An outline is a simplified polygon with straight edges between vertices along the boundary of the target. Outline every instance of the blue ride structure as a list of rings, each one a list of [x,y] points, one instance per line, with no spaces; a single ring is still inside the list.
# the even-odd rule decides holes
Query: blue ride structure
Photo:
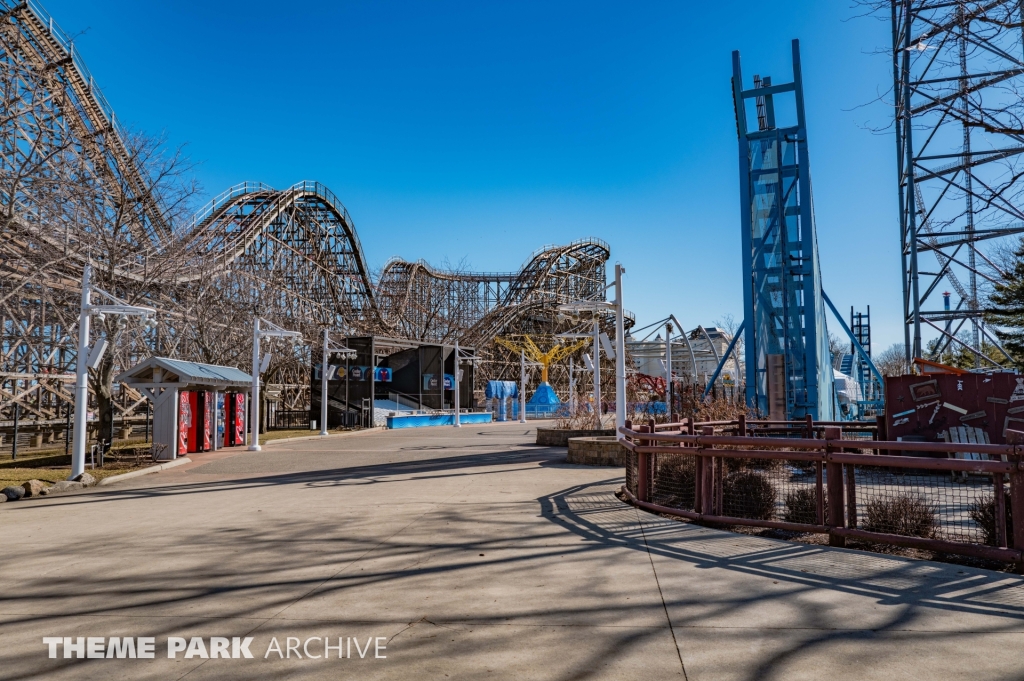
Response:
[[[739,147],[745,324],[746,404],[773,419],[796,420],[809,415],[815,420],[833,420],[836,410],[812,198],[807,135],[798,40],[792,40],[793,81],[775,84],[770,77],[754,76],[752,87],[745,89],[738,50],[733,52],[733,89]]]

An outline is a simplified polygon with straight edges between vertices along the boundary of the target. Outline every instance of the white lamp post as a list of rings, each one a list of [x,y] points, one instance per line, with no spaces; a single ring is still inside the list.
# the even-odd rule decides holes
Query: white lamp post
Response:
[[[595,315],[594,321],[593,338],[593,381],[594,405],[596,425],[596,430],[601,430],[603,413],[601,389],[600,364],[600,356],[601,352],[600,343],[600,332],[599,321]]]
[[[338,348],[330,348],[329,329],[325,327],[323,335],[323,352],[321,370],[321,426],[319,436],[324,437],[328,435],[327,425],[328,411],[327,404],[328,398],[327,394],[328,390],[328,369],[329,353],[334,354],[340,354],[343,356],[355,356],[355,351],[346,347]]]
[[[573,333],[556,334],[560,338],[587,338],[593,340],[593,360],[589,360],[584,354],[585,361],[591,362],[588,367],[593,373],[593,392],[594,396],[596,428],[600,431],[601,425],[601,405],[600,370],[599,364],[600,358],[600,331],[598,319],[594,319],[594,329],[591,334]],[[570,357],[570,391],[574,391],[575,383],[573,377],[573,361]],[[575,394],[570,394],[570,412],[575,414]]]
[[[672,359],[671,338],[673,330],[673,326],[671,322],[666,322],[666,400],[668,421],[672,422]]]
[[[526,388],[526,372],[525,351],[521,349],[521,377],[519,395],[519,423],[526,423],[526,400],[525,396]]]
[[[91,348],[89,342],[92,314],[114,314],[126,316],[145,316],[149,325],[156,313],[155,309],[150,307],[130,305],[112,295],[92,286],[91,281],[92,267],[88,264],[84,267],[79,328],[78,354],[76,362],[75,409],[71,473],[68,479],[73,479],[83,473],[85,460],[88,392],[88,368],[97,368],[107,348],[107,339],[101,340]],[[110,300],[112,304],[92,305],[91,296],[94,291]]]
[[[460,385],[462,376],[461,363],[466,362],[472,363],[481,358],[474,356],[462,357],[457,338],[454,342],[454,406],[454,412],[453,427],[457,428],[461,427],[460,412],[460,406],[461,392]]]
[[[454,368],[453,379],[454,383],[453,387],[454,391],[454,408],[453,427],[457,428],[461,428],[460,417],[460,355],[458,342],[457,338],[454,342]]]
[[[615,266],[615,281],[604,289],[615,288],[615,297],[613,301],[582,300],[560,305],[558,310],[569,312],[591,312],[595,314],[606,313],[614,314],[616,331],[615,347],[616,391],[616,431],[625,425],[626,398],[625,381],[625,345],[624,341],[625,331],[622,286],[622,275],[626,271],[618,262]],[[594,345],[595,401],[599,401],[599,331],[598,322],[595,317]],[[595,406],[600,419],[600,402]]]
[[[616,355],[615,359],[616,377],[616,432],[625,425],[626,403],[625,349],[625,332],[622,281],[622,275],[625,271],[621,264],[615,263],[615,291],[616,295],[614,303],[616,332]]]
[[[263,356],[261,364],[260,343],[263,337],[292,338],[297,339],[302,337],[301,333],[284,329],[268,321],[256,317],[254,321],[252,391],[251,405],[252,417],[251,421],[252,443],[249,447],[249,451],[261,451],[259,440],[260,414],[260,399],[259,395],[260,383],[260,374],[269,366],[270,353]],[[261,323],[269,327],[261,330]]]
[[[575,380],[575,372],[574,359],[570,355],[569,362],[569,407],[570,417],[574,417],[576,411]]]

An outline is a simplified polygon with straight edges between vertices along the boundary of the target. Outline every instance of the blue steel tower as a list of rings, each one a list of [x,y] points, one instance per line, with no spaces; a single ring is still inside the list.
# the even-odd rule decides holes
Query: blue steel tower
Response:
[[[826,327],[813,209],[798,40],[792,41],[793,82],[775,85],[770,78],[754,76],[753,87],[744,90],[739,51],[733,52],[733,88],[739,146],[745,320],[746,404],[773,418],[799,419],[809,414],[816,420],[831,420],[835,417],[833,379]],[[780,118],[795,116],[795,121],[776,121],[777,112]]]

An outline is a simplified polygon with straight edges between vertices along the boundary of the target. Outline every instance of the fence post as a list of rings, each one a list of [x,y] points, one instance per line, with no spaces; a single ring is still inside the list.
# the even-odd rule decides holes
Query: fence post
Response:
[[[709,455],[699,457],[704,460],[701,479],[702,495],[702,503],[700,512],[705,515],[711,515],[715,506],[714,479],[713,477],[715,465],[714,461],[715,457]],[[702,436],[714,436],[714,426],[702,426]],[[713,445],[706,445],[708,448],[713,447]]]
[[[1010,479],[1010,503],[1013,540],[1013,548],[1024,551],[1024,520],[1023,513],[1017,509],[1024,509],[1024,473],[1019,468],[1021,458],[1017,455],[1013,457],[1018,465],[1009,475]],[[1018,572],[1024,571],[1024,562],[1017,565]]]
[[[650,472],[647,475],[647,496],[650,497],[650,493],[653,489],[654,485],[654,473],[657,469],[657,454],[652,454],[647,456],[647,467]],[[652,416],[651,418],[647,420],[647,424],[650,428],[651,433],[657,432],[657,428],[654,427],[654,420]],[[657,440],[652,439],[647,443],[653,446],[657,445]]]
[[[702,508],[703,500],[703,472],[704,464],[703,457],[695,453],[694,458],[695,469],[694,496],[694,511],[700,513]],[[687,420],[686,429],[687,434],[691,435],[695,435],[695,426],[692,418]]]
[[[747,436],[747,431],[746,414],[740,414],[738,418],[737,431],[739,436]]]
[[[649,501],[648,496],[648,455],[645,453],[637,453],[637,500],[645,502]],[[639,426],[638,432],[645,433],[651,432],[650,426]],[[642,446],[646,446],[649,441],[642,439],[637,442]]]
[[[841,528],[845,526],[844,515],[844,496],[843,465],[839,463],[833,463],[826,458],[826,475],[828,502],[827,525],[831,528]],[[838,427],[826,427],[824,432],[826,443],[836,440],[841,440],[842,430]],[[833,535],[830,531],[829,538],[829,546],[845,547],[845,538]],[[832,449],[832,445],[826,444],[826,457]]]
[[[630,488],[630,463],[637,455],[631,451],[627,450],[626,467],[626,489],[632,491]],[[628,419],[623,423],[626,430],[633,430],[632,421]],[[624,438],[629,439],[620,433],[616,433],[617,438],[621,437]],[[635,444],[635,439],[630,439],[630,442]],[[637,482],[634,478],[633,483]]]
[[[995,530],[996,546],[1004,548],[1007,546],[1005,505],[1005,495],[1003,473],[994,473],[993,476],[995,515]]]
[[[887,440],[886,425],[886,417],[883,413],[876,415],[876,434],[875,441],[883,441]],[[880,449],[876,449],[876,453],[880,455],[887,455],[889,451],[884,451]]]
[[[855,464],[845,464],[846,476],[846,489],[847,527],[854,529],[857,527],[857,510],[856,491],[855,468]]]
[[[821,461],[814,461],[815,477],[815,481],[816,521],[818,525],[824,525],[826,521],[824,509],[823,465]],[[804,439],[814,439],[815,435],[812,416],[808,414],[805,419]]]
[[[1021,469],[1020,445],[1024,443],[1024,434],[1007,428],[1006,435],[1006,442],[1015,446],[1013,455],[1008,456],[1008,460],[1015,465],[1009,474],[1010,490],[1010,509],[1012,538],[1011,547],[1018,550],[1024,550],[1024,473]],[[1024,561],[1016,563],[1015,571],[1019,573],[1024,572]]]

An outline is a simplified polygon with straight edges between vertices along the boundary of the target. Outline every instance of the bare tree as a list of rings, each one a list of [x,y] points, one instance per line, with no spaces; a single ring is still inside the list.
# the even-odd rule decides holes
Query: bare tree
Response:
[[[912,373],[912,367],[907,363],[905,353],[905,346],[901,343],[895,343],[873,357],[873,361],[876,367],[883,376],[899,376]]]
[[[841,366],[842,359],[845,354],[849,354],[850,345],[848,341],[836,334],[829,332],[828,335],[829,349],[833,367],[838,370]]]

